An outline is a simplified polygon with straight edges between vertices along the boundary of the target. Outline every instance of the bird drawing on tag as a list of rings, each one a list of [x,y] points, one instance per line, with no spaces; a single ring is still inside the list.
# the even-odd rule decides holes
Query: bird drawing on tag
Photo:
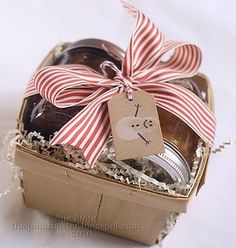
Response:
[[[142,105],[138,104],[134,104],[136,108],[134,116],[127,116],[122,118],[117,122],[116,127],[116,132],[117,134],[121,139],[129,141],[137,139],[141,139],[146,143],[144,144],[148,145],[152,142],[151,141],[148,137],[147,139],[147,134],[153,131],[156,127],[157,123],[157,119],[154,117],[138,117],[138,114]]]

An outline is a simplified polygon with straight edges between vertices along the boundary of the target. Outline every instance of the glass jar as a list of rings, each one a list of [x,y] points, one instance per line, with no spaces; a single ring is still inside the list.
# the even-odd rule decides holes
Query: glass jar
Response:
[[[38,94],[33,96],[28,97],[23,117],[24,129],[28,131],[35,131],[39,132],[47,139],[57,131],[63,126],[79,112],[83,107],[79,106],[64,108],[64,109],[56,107],[49,102],[44,99]],[[121,62],[123,51],[112,43],[106,41],[95,39],[85,39],[71,44],[66,48],[60,56],[56,59],[52,65],[75,64],[80,64],[88,66],[100,73],[102,73],[100,68],[100,64],[107,60],[112,62],[119,68],[121,68]],[[107,73],[110,78],[114,78],[114,71],[108,68]]]

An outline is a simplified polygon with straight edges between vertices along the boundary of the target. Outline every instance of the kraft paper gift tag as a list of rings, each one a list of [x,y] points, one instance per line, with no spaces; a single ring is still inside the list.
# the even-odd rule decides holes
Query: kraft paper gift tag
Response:
[[[121,93],[113,97],[108,103],[108,108],[111,126],[112,133],[115,152],[117,160],[122,160],[131,158],[140,157],[147,155],[164,153],[164,146],[162,134],[159,120],[157,110],[153,96],[145,91],[140,90],[138,91],[133,91],[133,100],[128,99],[125,93]]]

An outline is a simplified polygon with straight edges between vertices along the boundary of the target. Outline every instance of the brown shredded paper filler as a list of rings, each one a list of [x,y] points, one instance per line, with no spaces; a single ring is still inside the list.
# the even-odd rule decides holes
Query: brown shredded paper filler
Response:
[[[45,156],[49,156],[59,161],[62,161],[67,166],[71,168],[88,170],[92,173],[104,177],[120,181],[120,183],[137,185],[137,187],[166,192],[172,195],[186,195],[189,191],[194,183],[197,172],[202,156],[205,152],[205,148],[202,141],[199,141],[197,149],[194,158],[190,176],[190,179],[187,184],[179,183],[172,183],[172,184],[161,182],[156,179],[158,175],[165,173],[163,169],[152,166],[144,160],[140,159],[135,159],[133,164],[131,166],[121,161],[116,161],[107,147],[102,152],[95,167],[91,168],[83,156],[81,151],[74,147],[66,145],[52,145],[39,134],[41,133],[33,132],[27,133],[18,131],[15,139],[10,142],[11,151],[9,153],[8,157],[13,157],[14,147],[16,144],[32,150]]]

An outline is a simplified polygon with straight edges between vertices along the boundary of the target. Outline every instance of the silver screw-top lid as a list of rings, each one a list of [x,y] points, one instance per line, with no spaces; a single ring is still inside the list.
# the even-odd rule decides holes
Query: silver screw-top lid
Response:
[[[188,164],[186,160],[177,148],[173,145],[166,141],[164,142],[165,152],[166,153],[153,155],[146,156],[140,159],[140,158],[128,160],[125,160],[121,163],[126,163],[132,167],[141,162],[142,163],[148,164],[156,169],[157,175],[157,180],[161,180],[162,182],[169,183],[178,183],[187,184],[190,179],[190,169]],[[107,145],[109,156],[107,157],[113,157],[112,161],[116,163],[115,157],[115,153],[114,148],[112,144],[112,139]],[[117,161],[118,166],[120,162]]]
[[[113,57],[117,58],[118,60],[122,60],[124,56],[124,51],[120,48],[114,44],[108,41],[99,39],[95,39],[91,38],[92,39],[86,39],[80,40],[71,44],[64,52],[68,52],[68,51],[82,47],[87,47],[100,49],[105,51],[110,55]]]
[[[187,162],[183,156],[177,148],[169,143],[170,142],[165,142],[164,145],[165,149],[165,153],[156,155],[151,155],[144,157],[151,161],[158,166],[162,167],[170,176],[173,180],[174,182],[178,182],[186,184],[189,181],[190,177],[190,170],[189,166]]]

